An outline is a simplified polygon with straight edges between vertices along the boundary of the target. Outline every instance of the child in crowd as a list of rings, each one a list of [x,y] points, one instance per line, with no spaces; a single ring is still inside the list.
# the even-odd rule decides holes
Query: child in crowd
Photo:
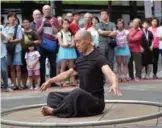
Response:
[[[58,37],[59,45],[60,45],[58,54],[57,58],[58,56],[60,63],[61,61],[61,72],[64,72],[68,66],[69,69],[70,67],[71,69],[74,65],[74,61],[77,57],[75,47],[74,49],[75,45],[73,39],[72,33],[69,30],[69,26],[70,24],[68,20],[66,19],[63,20],[62,30],[58,33]],[[70,84],[72,85],[76,85],[76,81],[74,77],[72,78],[71,79]],[[62,86],[66,85],[65,84],[64,82]]]
[[[28,50],[26,54],[25,55],[26,63],[27,65],[28,75],[31,87],[30,88],[31,90],[34,89],[39,89],[40,73],[40,64],[39,60],[40,56],[39,52],[36,50],[36,47],[34,43],[30,43],[28,46]],[[33,83],[37,83],[36,87],[34,88],[32,82],[33,84],[32,80],[33,81],[35,82]]]
[[[128,37],[129,31],[124,29],[124,23],[123,19],[118,19],[117,22],[117,29],[118,27],[116,39],[117,43],[117,47],[115,49],[115,54],[117,61],[117,66],[118,78],[120,82],[122,81],[126,81],[130,80],[128,78],[128,60],[130,56],[130,51],[128,45]],[[122,70],[122,68],[123,69],[123,73]],[[123,78],[122,76],[123,74]],[[122,67],[123,65],[123,68]]]

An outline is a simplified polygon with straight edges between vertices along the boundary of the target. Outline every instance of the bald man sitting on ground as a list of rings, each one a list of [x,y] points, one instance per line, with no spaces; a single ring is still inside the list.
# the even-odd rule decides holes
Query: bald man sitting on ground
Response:
[[[84,30],[81,30],[76,33],[75,37],[75,41],[77,49],[84,54],[84,55],[78,58],[75,63],[75,66],[67,71],[62,73],[55,77],[50,79],[41,86],[41,91],[44,91],[53,83],[59,82],[64,80],[70,77],[74,76],[78,74],[80,82],[80,87],[75,89],[70,92],[50,92],[47,99],[47,106],[43,106],[41,110],[42,114],[45,115],[52,115],[60,117],[79,117],[92,116],[100,114],[104,110],[105,106],[104,97],[104,79],[105,79],[104,75],[109,78],[112,84],[110,88],[109,93],[114,92],[115,95],[120,96],[122,95],[119,89],[118,81],[116,76],[109,67],[108,64],[107,59],[101,54],[96,50],[95,51],[91,43],[92,39],[92,38],[90,33]]]

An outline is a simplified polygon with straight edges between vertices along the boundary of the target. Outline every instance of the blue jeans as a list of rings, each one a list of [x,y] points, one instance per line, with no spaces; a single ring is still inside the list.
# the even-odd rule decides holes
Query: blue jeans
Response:
[[[8,82],[8,77],[7,66],[7,62],[6,57],[2,57],[4,58],[1,58],[1,75],[4,85],[4,89],[7,89],[9,87]]]

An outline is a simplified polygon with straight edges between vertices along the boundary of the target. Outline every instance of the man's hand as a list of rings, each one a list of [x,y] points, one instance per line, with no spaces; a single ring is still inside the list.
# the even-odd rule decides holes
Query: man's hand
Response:
[[[122,96],[122,93],[121,93],[118,85],[112,85],[109,90],[109,94],[113,92],[116,96]]]
[[[151,46],[149,48],[151,52],[153,50],[153,46]]]
[[[44,24],[47,20],[48,19],[44,17],[42,20],[42,24],[44,25]]]
[[[43,83],[40,89],[40,91],[47,91],[45,90],[51,86],[51,85],[49,81],[48,81],[44,83]]]

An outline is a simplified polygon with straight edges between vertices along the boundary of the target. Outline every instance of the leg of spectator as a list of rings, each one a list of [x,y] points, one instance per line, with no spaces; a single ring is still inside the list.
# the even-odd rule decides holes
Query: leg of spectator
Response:
[[[7,89],[9,87],[8,83],[8,79],[7,66],[7,62],[5,57],[4,57],[2,58],[1,59],[1,76],[3,80],[4,85],[4,89]]]
[[[56,53],[54,52],[48,52],[47,55],[48,58],[50,63],[50,76],[51,78],[55,76],[56,76]]]
[[[40,87],[45,81],[45,64],[46,54],[46,50],[45,52],[43,48],[41,48],[40,51],[41,56],[40,59]]]
[[[153,70],[154,78],[158,76],[155,75],[157,75],[158,65],[159,51],[159,49],[153,49]]]
[[[131,55],[128,66],[129,72],[129,77],[132,79],[134,79],[134,75],[133,62],[133,53],[131,53]]]
[[[116,57],[117,61],[117,73],[119,81],[121,81],[121,56],[118,56]]]
[[[141,53],[133,53],[133,57],[135,62],[136,76],[136,77],[140,79],[141,77],[142,68],[141,61]]]
[[[18,86],[21,86],[21,68],[18,64],[16,67],[16,71],[17,77]]]
[[[74,67],[74,60],[69,60],[68,63],[68,67],[69,69]],[[72,77],[70,81],[72,85],[77,85],[77,81],[76,81],[75,77]]]
[[[127,64],[128,60],[128,57],[127,56],[123,56],[123,71],[125,79],[128,80],[128,76],[127,78],[128,72],[128,62]]]
[[[114,49],[113,49],[109,47],[107,52],[107,56],[106,54],[110,68],[113,70],[114,60]]]
[[[15,87],[17,84],[16,83],[16,79],[15,66],[11,65],[10,68],[11,80]]]

